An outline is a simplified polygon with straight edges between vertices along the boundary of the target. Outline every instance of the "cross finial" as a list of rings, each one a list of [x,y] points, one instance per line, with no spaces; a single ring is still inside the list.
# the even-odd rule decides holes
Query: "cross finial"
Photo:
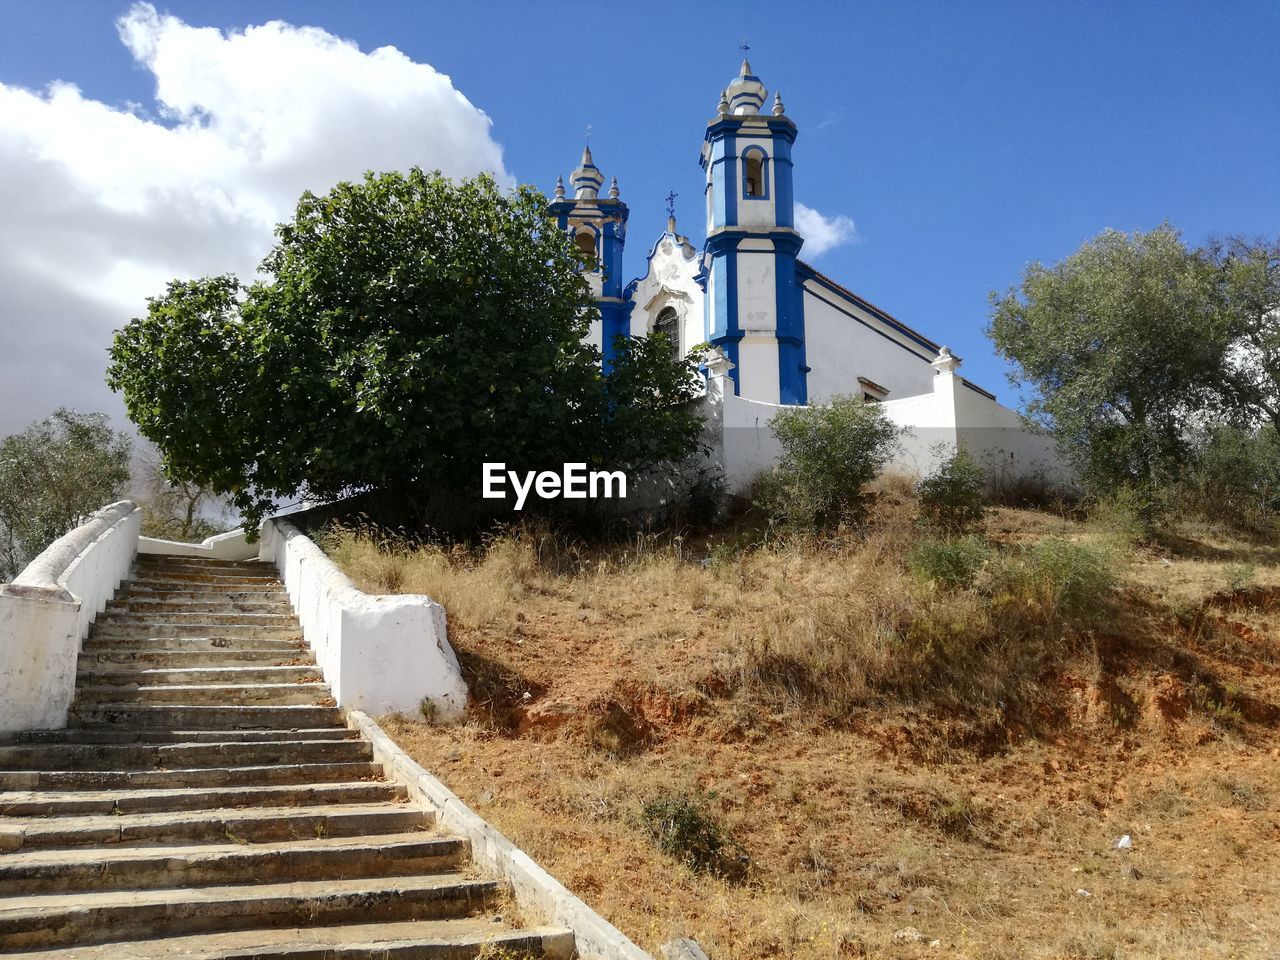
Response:
[[[592,130],[592,123],[587,123],[584,136],[585,141],[589,144],[590,139]]]
[[[748,53],[750,48],[748,43],[745,37],[740,44],[738,48],[744,52],[744,56]]]
[[[671,218],[675,216],[675,201],[678,196],[677,192],[671,191],[665,198],[667,205],[667,209],[668,217]]]

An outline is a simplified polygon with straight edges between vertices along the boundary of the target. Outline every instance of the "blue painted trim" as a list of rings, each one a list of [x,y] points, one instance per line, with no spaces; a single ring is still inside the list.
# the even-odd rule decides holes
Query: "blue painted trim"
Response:
[[[770,200],[770,159],[768,153],[762,148],[754,144],[743,151],[740,158],[740,169],[742,185],[741,196],[743,200]],[[747,194],[747,173],[749,160],[757,155],[760,159],[761,165],[761,195],[752,196]]]
[[[616,351],[615,343],[618,337],[628,337],[630,330],[630,311],[626,304],[619,302],[599,302],[598,306],[601,314],[601,361],[603,373],[607,376],[611,372]]]
[[[620,263],[622,251],[622,243],[618,230],[621,225],[612,221],[604,223],[602,278],[602,292],[603,296],[621,297],[621,278]]]
[[[749,120],[751,129],[746,135],[751,136],[772,136],[784,138],[793,142],[797,133],[796,124],[788,117],[777,117],[765,114],[760,114],[748,117],[738,116],[718,117],[709,123],[704,134],[704,140],[709,142],[727,133],[740,133]]]
[[[733,157],[736,151],[736,137],[726,136],[722,142],[724,146],[724,153],[719,161],[721,178],[723,178],[724,218],[719,225],[725,226],[738,225],[737,203],[736,166],[733,162]],[[713,167],[713,178],[716,173]]]
[[[743,335],[738,323],[737,266],[736,254],[731,248],[715,255],[710,266],[712,297],[706,298],[706,316],[707,340],[714,345],[721,347],[734,366],[730,373],[735,395],[739,393],[738,369],[739,343]]]
[[[803,292],[798,281],[796,267],[796,249],[775,249],[776,308],[777,312],[776,333],[778,344],[779,403],[789,405],[802,405],[807,403],[807,374]]]
[[[785,138],[775,136],[773,140],[774,161],[773,166],[773,178],[776,193],[775,206],[775,222],[781,227],[794,227],[793,168],[791,153],[791,141]]]

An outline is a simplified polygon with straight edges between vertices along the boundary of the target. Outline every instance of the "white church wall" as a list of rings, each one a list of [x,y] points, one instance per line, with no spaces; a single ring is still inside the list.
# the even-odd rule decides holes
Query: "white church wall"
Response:
[[[884,325],[846,301],[838,307],[806,284],[804,291],[804,316],[807,362],[811,370],[807,377],[809,402],[825,403],[837,394],[861,396],[862,390],[857,378],[862,375],[888,389],[888,400],[922,394],[932,390],[933,371],[924,348],[917,345],[906,346],[906,338],[892,331],[878,332]],[[861,313],[864,323],[855,318]]]
[[[630,297],[633,306],[630,316],[630,335],[643,336],[650,332],[659,314],[667,307],[674,309],[679,319],[681,354],[707,340],[704,293],[696,279],[700,266],[700,259],[693,247],[669,231],[660,238],[649,258],[645,275],[635,282]]]
[[[897,448],[884,469],[917,477],[927,475],[962,445],[986,468],[995,488],[1029,476],[1052,486],[1071,488],[1074,484],[1073,474],[1057,455],[1050,440],[1028,428],[1019,414],[967,386],[956,373],[936,373],[929,392],[882,403],[879,407],[889,420],[901,428]],[[780,410],[798,408],[751,400],[724,390],[722,381],[711,379],[705,402],[709,421],[718,426],[713,441],[722,464],[727,489],[733,493],[745,493],[756,477],[774,466],[782,449],[769,424]]]
[[[767,403],[779,396],[780,380],[777,340],[772,334],[760,335],[745,335],[738,345],[739,395],[741,399]]]
[[[1075,473],[1059,454],[1051,438],[1029,427],[1022,415],[961,383],[956,392],[956,405],[958,428],[958,442],[985,467],[993,485],[998,487],[1025,478],[1037,478],[1049,486],[1070,489],[1077,485]]]

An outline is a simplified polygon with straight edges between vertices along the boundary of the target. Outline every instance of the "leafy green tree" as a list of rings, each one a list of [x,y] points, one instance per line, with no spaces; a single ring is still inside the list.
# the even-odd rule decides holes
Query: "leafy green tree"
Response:
[[[1258,428],[1216,424],[1197,434],[1194,455],[1188,465],[1178,491],[1185,507],[1213,520],[1226,522],[1237,528],[1273,534],[1276,514],[1280,509],[1280,432],[1269,422]]]
[[[791,407],[780,410],[769,423],[782,448],[776,470],[762,478],[758,499],[773,520],[783,526],[802,528],[830,528],[842,522],[859,522],[865,509],[865,487],[876,477],[897,446],[898,428],[887,419],[879,405],[855,397],[835,396],[827,406]]]
[[[1280,240],[1233,238],[1223,241],[1215,241],[1208,246],[1204,254],[1220,271],[1219,280],[1234,336],[1232,357],[1237,397],[1250,415],[1250,422],[1269,421],[1275,429],[1280,430]]]
[[[1001,295],[991,294],[992,309],[988,333],[999,352],[1016,366],[1011,381],[1029,389],[1029,413],[1052,431],[1090,483],[1103,490],[1131,484],[1151,488],[1177,475],[1179,463],[1189,452],[1191,429],[1215,409],[1227,409],[1232,326],[1213,264],[1185,246],[1175,228],[1165,224],[1147,233],[1105,232],[1052,268],[1035,262],[1026,268],[1019,286]]]
[[[52,416],[0,441],[0,574],[11,580],[26,563],[58,537],[77,526],[87,515],[125,495],[130,479],[131,438],[111,428],[104,414],[85,414],[59,407]]]
[[[600,372],[598,351],[584,342],[594,308],[577,250],[547,211],[546,197],[528,186],[504,193],[487,175],[457,182],[415,168],[407,173],[368,174],[361,183],[341,183],[325,196],[304,195],[261,267],[268,280],[248,286],[229,276],[170,282],[166,293],[149,301],[148,313],[116,333],[108,382],[123,394],[130,417],[161,452],[167,477],[228,495],[252,527],[277,499],[303,495],[323,502],[370,491],[421,520],[429,504],[453,497],[477,502],[483,462],[503,461],[513,470],[544,469],[573,461],[636,470],[693,450],[701,425],[689,407],[696,393],[695,360],[659,362],[658,351],[645,342],[625,342],[608,380]]]
[[[228,525],[219,521],[218,514],[225,512],[225,501],[204,488],[189,481],[170,482],[164,475],[163,469],[154,458],[144,457],[141,479],[142,493],[139,503],[142,509],[141,533],[145,536],[183,542],[197,542],[227,530]]]

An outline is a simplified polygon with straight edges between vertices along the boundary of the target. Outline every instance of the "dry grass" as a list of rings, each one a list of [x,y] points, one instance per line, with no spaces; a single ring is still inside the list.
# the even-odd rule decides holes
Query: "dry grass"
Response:
[[[1170,555],[1168,546],[1128,548],[1116,531],[1054,515],[999,509],[986,520],[996,559],[972,588],[946,591],[907,573],[902,560],[916,536],[908,492],[887,490],[871,533],[737,549],[749,537],[730,530],[711,540],[643,537],[601,548],[574,544],[543,530],[517,530],[479,549],[380,549],[366,537],[340,535],[329,548],[364,589],[425,592],[442,601],[475,698],[468,722],[445,730],[400,717],[389,722],[396,739],[590,903],[650,950],[673,936],[695,936],[714,957],[1270,957],[1280,948],[1280,892],[1264,878],[1280,874],[1280,740],[1275,736],[1280,692],[1280,588],[1276,554],[1222,538]],[[646,801],[672,793],[706,797],[707,813],[747,858],[741,877],[694,870],[656,848],[641,813]],[[1010,573],[1046,538],[1116,550],[1120,587],[1085,611],[1066,616],[1043,586]],[[1227,567],[1252,562],[1251,583],[1229,591]],[[925,934],[922,943],[894,942],[894,933],[910,926]],[[1133,837],[1132,851],[1114,848],[1123,833]]]

